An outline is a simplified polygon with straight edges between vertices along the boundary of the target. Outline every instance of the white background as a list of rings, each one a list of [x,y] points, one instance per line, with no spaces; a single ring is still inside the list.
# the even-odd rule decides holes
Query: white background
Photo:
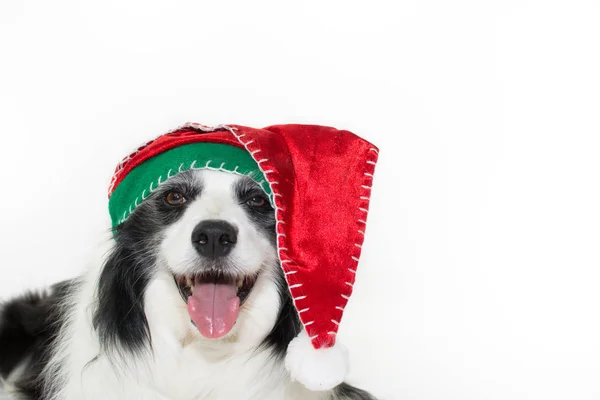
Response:
[[[600,211],[600,113],[600,4],[596,1],[336,1],[242,1],[25,1],[0,2],[0,150],[1,298],[72,276],[82,269],[86,254],[108,222],[106,188],[117,161],[139,143],[190,120],[206,124],[233,123],[257,127],[288,122],[317,123],[352,130],[381,147],[369,222],[355,293],[346,312],[340,336],[351,350],[352,381],[385,399],[578,399],[600,399]]]

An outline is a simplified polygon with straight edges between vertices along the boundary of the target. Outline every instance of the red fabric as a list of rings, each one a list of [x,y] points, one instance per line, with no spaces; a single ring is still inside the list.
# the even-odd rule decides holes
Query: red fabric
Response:
[[[192,129],[183,129],[159,138],[134,154],[116,174],[114,188],[131,169],[145,160],[168,149],[190,142],[205,141],[244,146],[258,163],[273,191],[276,209],[279,255],[289,288],[302,321],[315,348],[333,346],[344,309],[351,294],[365,231],[371,186],[378,150],[374,145],[350,132],[328,127],[309,125],[278,125],[260,129],[232,125],[225,130],[205,133]]]
[[[297,309],[315,348],[333,346],[344,309],[351,294],[363,241],[373,174],[379,150],[370,143],[350,132],[327,127],[303,125],[278,125],[259,130],[238,126],[234,133],[251,153],[260,150],[252,156],[258,161],[273,189],[277,208],[278,229],[279,255]]]

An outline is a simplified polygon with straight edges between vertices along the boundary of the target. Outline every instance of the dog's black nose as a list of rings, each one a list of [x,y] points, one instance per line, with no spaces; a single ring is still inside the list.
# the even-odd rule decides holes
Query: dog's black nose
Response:
[[[194,229],[192,233],[192,242],[198,253],[205,257],[213,259],[225,256],[230,252],[237,242],[237,232],[234,226],[222,220],[207,220],[198,224]]]

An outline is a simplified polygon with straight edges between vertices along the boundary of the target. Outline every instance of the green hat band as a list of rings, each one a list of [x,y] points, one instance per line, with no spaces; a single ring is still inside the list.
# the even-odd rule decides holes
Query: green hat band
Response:
[[[244,176],[249,176],[260,185],[273,203],[272,194],[269,185],[257,164],[246,150],[233,146],[224,144],[199,142],[180,146],[161,153],[147,160],[130,171],[115,189],[109,200],[109,211],[113,228],[125,221],[139,204],[163,183],[180,172],[204,169],[222,171]]]

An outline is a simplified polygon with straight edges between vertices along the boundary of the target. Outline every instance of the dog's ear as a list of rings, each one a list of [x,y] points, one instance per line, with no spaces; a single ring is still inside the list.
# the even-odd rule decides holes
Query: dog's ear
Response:
[[[97,302],[93,315],[93,325],[98,334],[102,348],[108,355],[116,353],[121,355],[123,351],[136,354],[151,348],[151,338],[149,326],[144,310],[144,294],[149,281],[152,269],[149,260],[141,259],[133,249],[128,250],[117,244],[105,264],[99,279],[97,290]]]

